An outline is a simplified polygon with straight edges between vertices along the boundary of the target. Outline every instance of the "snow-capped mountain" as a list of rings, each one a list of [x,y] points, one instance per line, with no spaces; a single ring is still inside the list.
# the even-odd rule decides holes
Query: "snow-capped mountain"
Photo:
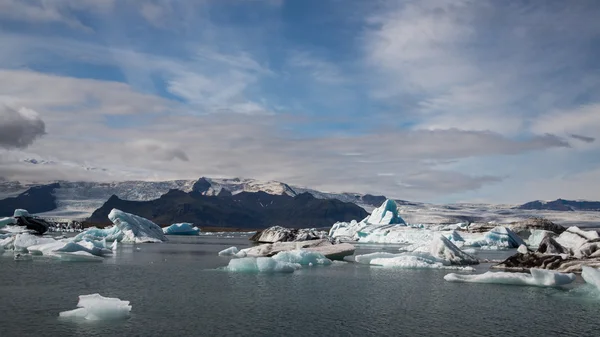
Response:
[[[153,200],[173,189],[185,192],[195,191],[208,196],[215,196],[224,193],[235,195],[244,192],[263,192],[274,195],[283,195],[294,196],[307,192],[320,199],[337,199],[341,201],[355,203],[369,210],[381,203],[381,199],[386,200],[382,195],[378,197],[351,193],[326,193],[310,189],[291,186],[282,182],[272,181],[260,181],[253,179],[239,178],[223,179],[203,177],[197,180],[149,181],[93,182],[80,182],[58,181],[59,187],[52,190],[56,205],[55,209],[30,210],[30,212],[49,217],[72,218],[84,218],[89,216],[113,195],[117,195],[120,199],[134,201],[144,201]],[[0,181],[0,201],[9,197],[13,198],[27,191],[32,187],[42,185],[35,183],[22,183],[10,181]]]

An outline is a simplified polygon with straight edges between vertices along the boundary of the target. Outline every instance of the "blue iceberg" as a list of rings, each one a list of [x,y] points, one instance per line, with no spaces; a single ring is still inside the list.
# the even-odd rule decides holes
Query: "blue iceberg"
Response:
[[[200,231],[200,229],[196,227],[192,227],[192,224],[188,223],[176,223],[162,229],[164,234],[169,235],[199,235]]]

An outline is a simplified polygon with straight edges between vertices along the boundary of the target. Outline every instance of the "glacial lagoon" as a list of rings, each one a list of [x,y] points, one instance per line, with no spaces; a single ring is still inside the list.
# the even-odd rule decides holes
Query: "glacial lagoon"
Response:
[[[433,269],[396,269],[342,262],[335,262],[329,266],[306,267],[289,274],[234,273],[223,270],[230,258],[216,255],[219,251],[235,245],[241,249],[250,246],[249,234],[237,235],[224,234],[183,237],[169,236],[169,241],[157,244],[121,244],[114,255],[99,262],[68,262],[35,256],[32,261],[15,261],[11,252],[0,257],[0,294],[3,304],[0,310],[0,336],[177,336],[181,335],[212,336],[411,336],[419,335],[440,336],[554,336],[598,336],[597,319],[600,310],[600,293],[584,283],[579,275],[574,283],[561,288],[548,288],[485,284],[452,283],[444,280],[444,276],[457,271]],[[93,322],[59,318],[59,313],[75,308],[79,295],[94,293],[130,301],[132,308],[130,317],[125,320]],[[398,245],[357,244],[357,254],[398,251]],[[500,260],[513,254],[516,249],[495,251],[476,251],[478,259]],[[491,263],[481,263],[470,274],[488,272]]]

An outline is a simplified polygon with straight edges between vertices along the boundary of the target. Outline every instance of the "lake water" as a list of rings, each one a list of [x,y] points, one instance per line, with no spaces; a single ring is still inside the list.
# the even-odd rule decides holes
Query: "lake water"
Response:
[[[168,243],[121,246],[117,254],[101,263],[58,262],[41,257],[31,261],[14,261],[11,255],[0,257],[0,336],[366,336],[370,335],[385,336],[599,336],[597,321],[600,313],[600,297],[594,292],[579,288],[583,280],[566,289],[555,289],[498,285],[449,283],[442,278],[449,271],[388,269],[340,262],[326,267],[308,267],[291,274],[248,274],[232,273],[216,269],[227,265],[229,258],[216,256],[218,251],[231,246],[245,247],[249,245],[247,238],[197,237],[171,237]],[[133,308],[129,320],[113,322],[81,322],[59,319],[59,312],[76,308],[79,295],[93,293],[130,301]],[[384,250],[380,245],[359,246],[363,253]],[[513,252],[488,252],[487,258],[503,258]],[[487,271],[489,264],[477,266],[478,272]],[[385,247],[392,252],[395,247]]]

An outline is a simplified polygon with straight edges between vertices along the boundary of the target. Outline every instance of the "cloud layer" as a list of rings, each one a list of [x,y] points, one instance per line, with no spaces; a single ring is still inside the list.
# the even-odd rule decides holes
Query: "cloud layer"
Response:
[[[556,1],[531,4],[460,0],[349,2],[342,7],[335,1],[301,4],[302,12],[289,1],[222,2],[218,1],[73,1],[26,1],[0,0],[0,23],[5,23],[0,61],[0,178],[32,180],[74,179],[99,180],[196,178],[200,176],[239,176],[276,180],[332,191],[368,192],[411,200],[516,202],[555,197],[600,199],[600,144],[594,140],[600,136],[598,50],[590,47],[600,36],[597,5],[591,0],[572,4]],[[23,160],[32,158],[53,163],[37,166]]]

